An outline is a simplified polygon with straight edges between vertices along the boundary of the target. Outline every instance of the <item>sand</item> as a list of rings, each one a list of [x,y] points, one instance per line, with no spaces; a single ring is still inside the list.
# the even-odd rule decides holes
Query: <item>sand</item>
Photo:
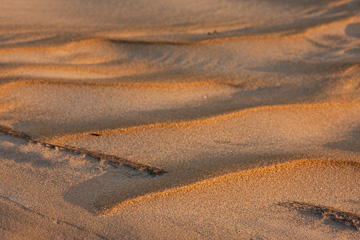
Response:
[[[113,1],[0,0],[0,239],[360,239],[360,4],[357,0],[245,1]]]

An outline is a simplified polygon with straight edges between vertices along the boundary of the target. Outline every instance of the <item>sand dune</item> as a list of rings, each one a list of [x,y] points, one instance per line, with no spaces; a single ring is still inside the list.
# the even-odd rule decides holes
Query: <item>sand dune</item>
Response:
[[[172,233],[176,236],[183,234],[201,238],[223,237],[228,238],[319,238],[318,232],[322,232],[322,237],[326,238],[332,236],[348,238],[356,238],[358,233],[350,230],[356,228],[351,223],[358,222],[359,215],[349,217],[349,225],[344,220],[341,224],[335,220],[325,219],[310,210],[306,213],[301,212],[301,206],[314,206],[312,202],[308,203],[306,195],[311,195],[312,201],[316,201],[324,211],[334,208],[340,218],[348,211],[352,212],[354,208],[358,208],[355,202],[350,200],[352,195],[357,199],[358,189],[354,190],[358,182],[350,183],[345,176],[355,179],[359,177],[351,174],[357,172],[358,165],[312,160],[310,161],[299,161],[246,172],[227,175],[188,186],[148,196],[129,202],[124,206],[116,206],[113,211],[120,207],[121,213],[128,216],[134,212],[146,211],[147,215],[146,220],[150,226],[152,221],[162,226],[164,235]],[[339,194],[346,194],[349,198],[345,204],[338,201]],[[334,232],[322,228],[321,222],[338,230]],[[298,209],[296,205],[286,205],[291,207],[283,207],[287,202],[291,203],[299,200]],[[170,215],[171,217],[163,219],[156,218],[157,214],[164,216]],[[278,229],[282,229],[279,235]],[[326,180],[322,177],[327,176]]]
[[[10,238],[20,238],[28,235],[43,237],[58,233],[63,238],[74,236],[96,238],[116,238],[120,236],[130,239],[141,238],[167,238],[172,237],[189,238],[280,238],[287,236],[291,238],[310,238],[315,239],[333,237],[355,239],[359,237],[357,232],[359,201],[359,162],[320,160],[313,159],[298,161],[224,175],[183,187],[170,189],[131,200],[120,205],[115,204],[100,217],[91,213],[95,211],[93,203],[107,193],[125,186],[132,187],[146,183],[153,178],[126,168],[114,168],[104,162],[99,162],[94,159],[28,142],[24,140],[1,134],[1,157],[2,192],[8,196],[1,201],[1,216],[14,216],[6,219],[7,224],[3,224],[2,236]],[[34,222],[40,224],[36,233],[32,232]],[[78,206],[71,203],[71,199],[83,202]],[[334,210],[337,215],[329,219],[326,214],[331,214]],[[27,194],[21,194],[32,190]]]
[[[92,0],[56,1],[52,0],[20,1],[0,0],[0,239],[7,239],[171,239],[358,239],[360,227],[360,170],[360,78],[360,3],[355,0],[287,1],[283,0],[229,1],[212,0],[188,1],[98,1]]]
[[[199,1],[195,3],[190,1],[181,2],[165,1],[146,1],[142,0],[131,2],[120,2],[112,0],[103,3],[95,1],[67,1],[60,3],[49,0],[36,1],[29,6],[20,1],[16,3],[8,0],[3,0],[3,7],[2,16],[4,20],[1,25],[8,28],[12,26],[30,27],[36,25],[39,32],[46,31],[49,35],[49,30],[53,32],[73,29],[80,30],[83,34],[95,31],[118,33],[125,36],[131,33],[146,33],[157,32],[162,34],[165,30],[177,34],[179,32],[199,31],[198,29],[206,29],[213,30],[217,28],[224,29],[228,28],[235,29],[228,31],[228,35],[249,35],[270,33],[276,31],[285,31],[298,32],[306,28],[336,21],[356,15],[358,11],[358,1],[344,0],[324,0],[316,2],[305,0],[292,3],[282,0],[273,1],[259,0],[250,2],[244,1]]]
[[[290,106],[269,107],[254,109],[206,120],[176,124],[164,124],[113,131],[99,132],[100,137],[89,134],[71,136],[50,140],[52,144],[73,146],[107,154],[114,154],[125,158],[131,161],[160,168],[168,173],[132,190],[120,188],[102,199],[100,205],[106,205],[114,201],[122,201],[140,194],[161,190],[165,188],[187,184],[222,174],[270,164],[304,158],[333,158],[342,160],[346,155],[346,159],[356,159],[356,154],[347,151],[340,153],[338,148],[333,151],[337,139],[346,139],[351,144],[356,142],[359,137],[349,138],[353,131],[359,127],[359,105],[346,106],[341,104],[340,105]],[[321,119],[329,119],[325,122]],[[143,190],[139,194],[139,189]]]

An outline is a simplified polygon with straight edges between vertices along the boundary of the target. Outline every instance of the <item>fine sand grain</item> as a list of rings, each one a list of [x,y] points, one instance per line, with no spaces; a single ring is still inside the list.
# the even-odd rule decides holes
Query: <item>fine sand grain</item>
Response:
[[[0,239],[360,239],[360,3],[356,0],[287,1],[283,0],[225,1],[216,0],[182,1],[48,0],[26,1],[0,0]]]

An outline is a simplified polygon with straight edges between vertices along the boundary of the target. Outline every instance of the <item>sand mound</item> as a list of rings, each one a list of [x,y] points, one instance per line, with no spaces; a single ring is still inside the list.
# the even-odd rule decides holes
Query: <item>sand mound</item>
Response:
[[[359,188],[355,179],[359,179],[359,164],[331,161],[309,160],[307,161],[299,161],[227,175],[179,188],[173,189],[132,200],[122,204],[116,205],[105,213],[113,213],[120,211],[121,215],[129,217],[136,213],[146,213],[145,220],[147,226],[159,224],[163,230],[160,236],[153,230],[149,234],[156,237],[165,238],[171,234],[176,236],[197,237],[256,238],[315,238],[339,237],[352,238],[357,238],[359,214],[348,214],[359,208],[358,201]],[[159,216],[168,216],[163,218]]]

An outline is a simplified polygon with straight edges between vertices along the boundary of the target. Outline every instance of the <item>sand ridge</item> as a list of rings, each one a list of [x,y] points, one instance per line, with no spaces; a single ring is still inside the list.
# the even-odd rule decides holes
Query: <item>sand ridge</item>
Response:
[[[298,170],[300,168],[334,168],[349,167],[359,170],[360,164],[359,162],[343,161],[316,159],[310,159],[308,160],[298,160],[286,163],[278,164],[260,168],[253,169],[235,173],[233,173],[209,179],[184,186],[163,191],[149,194],[132,199],[116,204],[103,207],[101,214],[106,215],[114,214],[120,211],[125,211],[133,205],[140,202],[147,201],[153,201],[158,198],[167,198],[174,195],[184,195],[191,194],[192,191],[201,191],[210,187],[219,187],[219,185],[224,185],[228,182],[234,181],[234,179],[240,179],[243,181],[249,178],[261,178],[269,174],[273,175],[277,172],[290,172]],[[282,205],[291,206],[286,204]]]
[[[32,143],[36,143],[48,147],[52,149],[60,149],[67,150],[74,153],[86,155],[100,160],[107,161],[114,167],[122,166],[126,166],[133,169],[146,172],[151,175],[161,175],[167,173],[161,169],[136,163],[120,157],[103,154],[95,152],[87,151],[89,150],[69,146],[67,145],[63,146],[50,144],[33,139],[28,135],[23,133],[4,126],[0,126],[0,132],[20,138],[24,139]],[[95,136],[97,134],[92,134]]]

